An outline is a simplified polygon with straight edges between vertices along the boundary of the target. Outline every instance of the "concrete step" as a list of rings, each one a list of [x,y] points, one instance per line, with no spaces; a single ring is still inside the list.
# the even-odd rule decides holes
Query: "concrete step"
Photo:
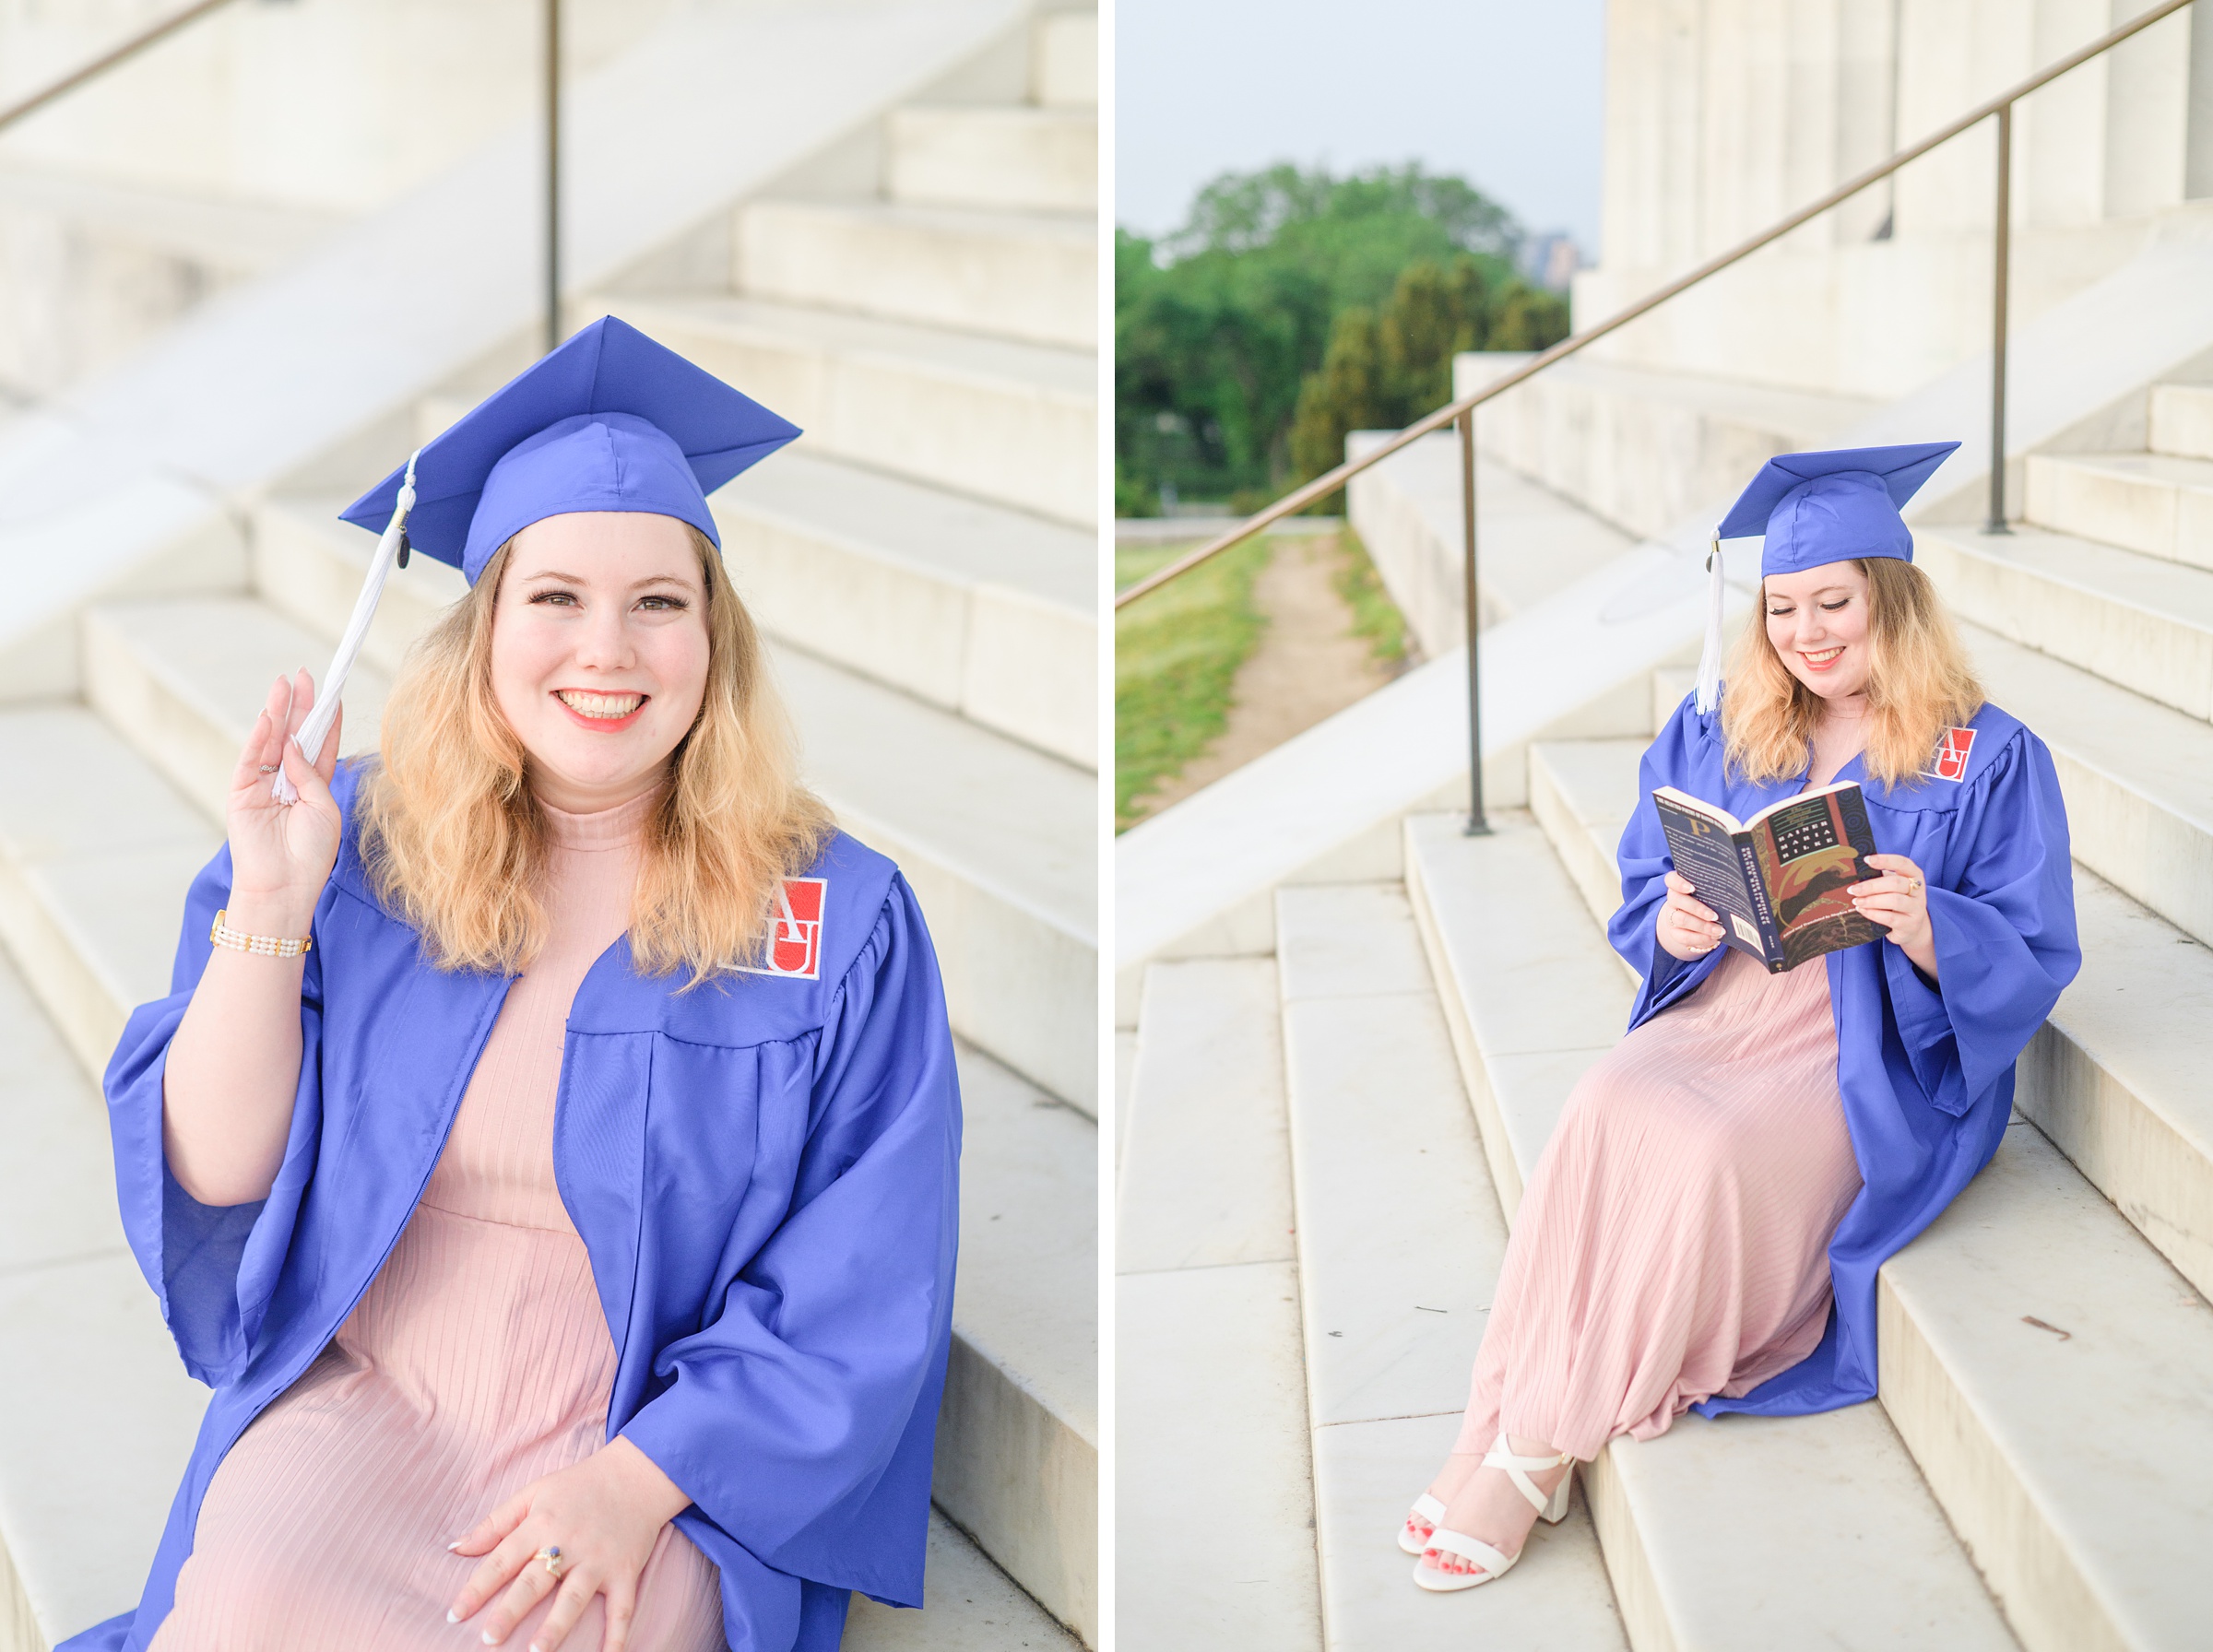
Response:
[[[2051,748],[2065,797],[2074,858],[2200,942],[2213,944],[2213,727],[2049,655],[2041,655],[1970,625],[1961,628],[1988,695],[2036,732]]]
[[[1321,1652],[1308,1419],[1303,1375],[1276,971],[1270,958],[1155,962],[1145,974],[1118,1185],[1117,1619],[1118,1645],[1149,1652],[1208,1652],[1225,1646],[1270,1647],[1271,1652]]]
[[[1097,1508],[1097,1140],[1095,1125],[971,1047],[962,1046],[960,1063],[964,1122],[961,1260],[954,1307],[955,1340],[939,1425],[932,1497],[1026,1591],[1090,1645],[1098,1644]]]
[[[2025,518],[2033,525],[2199,568],[2213,568],[2213,459],[2174,456],[2158,452],[2082,454],[2030,454],[2026,461]]]
[[[723,295],[621,300],[606,307],[800,425],[812,450],[1092,528],[1096,508],[1097,362],[1088,353]]]
[[[2016,1104],[2201,1293],[2213,1298],[2213,1102],[2203,1083],[2213,1043],[2213,953],[2078,865],[2075,894],[2085,964],[2019,1063]],[[1531,752],[1531,806],[1596,918],[1603,923],[1619,904],[1613,856],[1623,827],[1639,798],[1637,741],[1577,741],[1535,745]]]
[[[1081,1644],[1031,1599],[956,1527],[934,1511],[929,1528],[925,1607],[919,1611],[886,1608],[859,1594],[853,1596],[841,1652],[1073,1652]]]
[[[768,633],[1084,767],[1096,763],[1096,555],[1093,537],[1044,519],[797,450],[736,478],[711,501],[723,538],[727,567],[754,619]],[[345,501],[334,496],[278,496],[256,508],[253,550],[256,588],[272,606],[325,636],[342,631],[375,540],[336,516]],[[389,580],[362,657],[388,673],[396,669],[407,648],[466,587],[457,572],[420,557]]]
[[[256,504],[252,515],[251,566],[254,591],[271,607],[319,637],[337,638],[345,630],[377,543],[376,536],[337,518],[351,495],[276,495]],[[426,556],[411,556],[406,570],[395,570],[388,578],[359,658],[388,678],[398,671],[408,649],[468,586],[458,570]],[[330,656],[327,644],[309,666],[319,678]]]
[[[2016,1121],[1992,1165],[1881,1274],[1879,1347],[1883,1404],[2027,1648],[2045,1652],[2091,1646],[2172,1649],[2200,1646],[2213,1613],[2213,1575],[2203,1565],[2204,1534],[2213,1528],[2213,1412],[2205,1404],[2205,1373],[2213,1367],[2213,1311],[2030,1124]]]
[[[1067,10],[1041,11],[1033,23],[1032,96],[1037,103],[1049,107],[1095,107],[1097,100],[1098,67],[1097,16],[1095,10]]]
[[[713,501],[733,578],[765,630],[809,651],[1088,769],[1097,761],[1096,537],[1037,516],[945,492],[849,464],[792,450],[735,479]]]
[[[1654,1442],[1615,1441],[1582,1477],[1632,1644],[1685,1649],[1831,1646],[2010,1649],[2014,1639],[1882,1408],[1871,1403],[1809,1418],[1708,1420],[1687,1414]],[[1464,838],[1454,816],[1415,816],[1406,822],[1408,886],[1501,1202],[1509,1217],[1573,1084],[1592,1060],[1619,1041],[1630,1000],[1630,982],[1584,911],[1580,891],[1533,818],[1500,815],[1491,838]],[[1882,1587],[1869,1588],[1864,1566],[1840,1557],[1881,1554]]]
[[[2203,1295],[2213,1299],[2213,1097],[2204,1080],[2213,1055],[2213,954],[2079,865],[2076,873],[2077,914],[2084,953],[2083,967],[2018,1066],[2016,1104]]]
[[[1346,490],[1348,517],[1426,656],[1434,658],[1465,641],[1463,512],[1459,437],[1448,431],[1420,440],[1356,478]],[[1620,530],[1491,459],[1479,457],[1477,476],[1478,589],[1482,625],[1486,628],[1531,608],[1629,549],[1630,541]],[[1385,440],[1383,432],[1357,431],[1347,436],[1347,456],[1358,456]]]
[[[10,1147],[0,1158],[0,1381],[11,1425],[0,1429],[0,1646],[35,1652],[126,1609],[137,1599],[206,1403],[207,1390],[183,1373],[151,1294],[130,1255],[117,1217],[105,1108],[76,1050],[38,1006],[18,963],[0,952],[0,1128]]]
[[[2149,393],[2148,448],[2154,453],[2213,460],[2213,384],[2154,384]]]
[[[1594,1651],[1628,1646],[1585,1499],[1558,1528],[1536,1527],[1511,1586],[1450,1599],[1415,1589],[1392,1534],[1454,1443],[1508,1233],[1455,1065],[1452,1045],[1402,886],[1393,883],[1287,888],[1277,891],[1277,962],[1281,985],[1322,1609],[1330,1647],[1350,1649],[1446,1641]]]
[[[1879,409],[1880,403],[1642,368],[1585,355],[1565,360],[1480,407],[1475,427],[1483,452],[1637,538],[1664,537],[1694,513],[1735,494],[1764,460],[1777,453],[1837,446],[1845,434]],[[1455,360],[1454,395],[1469,395],[1528,357],[1506,352],[1467,352]]]
[[[801,732],[806,774],[849,831],[897,861],[923,904],[943,974],[953,1029],[1029,1079],[1093,1116],[1096,1115],[1096,782],[1094,776],[799,651],[776,649],[776,668]]]
[[[2213,573],[2069,535],[2026,525],[2006,536],[1988,536],[1972,529],[1923,526],[1915,534],[1916,561],[1935,580],[1956,615],[2197,718],[2213,718]]]
[[[893,200],[917,206],[958,206],[1005,211],[1096,212],[1098,150],[1096,114],[1092,109],[978,105],[906,105],[887,117],[887,192]]]
[[[1097,346],[1097,242],[1093,217],[863,201],[769,200],[750,203],[737,213],[733,286],[750,297],[1088,351]]]
[[[304,667],[319,681],[327,667],[333,643],[254,596],[180,597],[101,605],[86,610],[80,626],[90,705],[213,820],[224,820],[237,758],[277,677]],[[346,685],[340,751],[347,756],[375,751],[390,678],[373,665],[357,664]]]
[[[94,714],[80,706],[57,704],[0,709],[0,773],[55,778],[51,785],[0,786],[0,938],[68,1046],[89,1073],[102,1071],[133,1006],[166,994],[183,891],[221,843],[221,833],[177,788]]]

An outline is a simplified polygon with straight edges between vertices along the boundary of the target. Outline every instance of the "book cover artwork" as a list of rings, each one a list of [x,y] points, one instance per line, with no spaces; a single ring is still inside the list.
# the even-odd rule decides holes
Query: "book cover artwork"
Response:
[[[1774,974],[1830,952],[1881,938],[1885,931],[1852,907],[1848,886],[1878,875],[1863,858],[1876,852],[1860,785],[1847,782],[1779,801],[1742,823],[1725,810],[1669,786],[1652,795],[1677,869],[1696,887],[1698,898],[1720,914],[1726,942],[1757,959]]]

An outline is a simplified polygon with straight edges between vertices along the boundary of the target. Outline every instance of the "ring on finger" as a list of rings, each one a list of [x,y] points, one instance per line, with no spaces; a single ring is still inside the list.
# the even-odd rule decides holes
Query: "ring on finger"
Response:
[[[555,1579],[561,1578],[565,1566],[561,1549],[556,1545],[549,1545],[537,1552],[535,1558],[541,1562],[548,1573]]]
[[[275,773],[280,772],[281,765],[258,765],[259,773],[266,774]]]

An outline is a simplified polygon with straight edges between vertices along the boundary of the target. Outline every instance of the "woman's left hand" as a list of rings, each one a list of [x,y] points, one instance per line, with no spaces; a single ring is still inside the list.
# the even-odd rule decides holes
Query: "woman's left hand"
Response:
[[[1888,931],[1888,939],[1899,945],[1911,962],[1932,980],[1937,979],[1937,963],[1928,910],[1925,874],[1910,857],[1890,853],[1866,856],[1866,862],[1885,875],[1849,886],[1855,909]]]
[[[450,1609],[449,1622],[467,1621],[506,1586],[506,1592],[482,1624],[485,1644],[500,1645],[548,1593],[561,1591],[532,1645],[532,1652],[554,1652],[597,1595],[606,1596],[606,1626],[602,1652],[622,1652],[634,1610],[640,1578],[663,1528],[692,1501],[640,1450],[620,1435],[587,1458],[527,1484],[452,1547],[458,1554],[486,1556]],[[538,1556],[548,1547],[559,1547],[562,1569],[557,1579]]]

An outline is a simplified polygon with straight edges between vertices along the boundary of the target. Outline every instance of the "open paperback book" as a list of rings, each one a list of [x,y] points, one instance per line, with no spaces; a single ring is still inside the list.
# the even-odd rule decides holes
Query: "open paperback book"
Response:
[[[1695,886],[1698,899],[1720,914],[1726,942],[1759,960],[1773,974],[1825,954],[1877,938],[1886,931],[1853,908],[1848,886],[1879,875],[1864,858],[1876,852],[1858,783],[1844,782],[1778,801],[1740,824],[1731,813],[1673,787],[1660,787],[1652,795],[1676,869]]]

